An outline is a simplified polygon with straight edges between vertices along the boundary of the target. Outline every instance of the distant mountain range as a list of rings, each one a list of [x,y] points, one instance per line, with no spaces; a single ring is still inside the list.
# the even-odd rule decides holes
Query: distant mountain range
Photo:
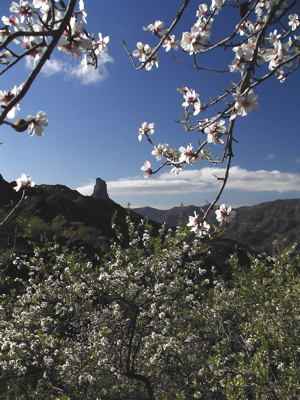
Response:
[[[233,222],[224,225],[226,230],[222,237],[228,238],[241,243],[257,251],[264,251],[271,252],[273,248],[273,241],[283,241],[287,245],[298,243],[300,248],[300,199],[289,199],[266,202],[257,205],[240,207],[236,209],[236,216]],[[175,207],[168,210],[160,210],[149,207],[137,208],[133,210],[137,213],[146,216],[153,220],[161,223],[166,222],[172,225],[187,224],[189,215],[194,215],[194,210],[201,215],[201,210],[199,206],[191,206]],[[216,224],[215,215],[210,215],[209,222]],[[203,209],[208,207],[204,205]]]
[[[102,179],[97,178],[94,191],[92,196],[83,196],[78,192],[63,185],[40,185],[26,189],[26,197],[7,222],[1,226],[0,236],[8,236],[9,226],[12,230],[15,220],[36,217],[47,224],[60,227],[59,233],[69,237],[81,227],[90,228],[89,235],[97,235],[96,240],[104,242],[113,237],[114,233],[111,226],[112,217],[116,214],[116,223],[126,232],[125,226],[128,210],[111,200],[107,194],[106,183]],[[236,209],[236,219],[231,223],[226,225],[226,229],[222,239],[227,240],[227,244],[231,241],[237,242],[256,251],[271,251],[275,240],[284,241],[286,245],[300,242],[300,199],[292,199],[290,200],[279,200],[246,207],[240,207]],[[200,213],[200,207],[192,206],[176,207],[169,210],[160,210],[149,207],[139,208],[130,210],[130,214],[133,221],[139,222],[142,216],[147,216],[156,232],[164,221],[171,226],[188,223],[188,217],[196,211]],[[22,193],[14,191],[15,182],[6,182],[0,174],[0,202],[1,222],[17,203]],[[212,214],[209,219],[210,224],[218,223]]]

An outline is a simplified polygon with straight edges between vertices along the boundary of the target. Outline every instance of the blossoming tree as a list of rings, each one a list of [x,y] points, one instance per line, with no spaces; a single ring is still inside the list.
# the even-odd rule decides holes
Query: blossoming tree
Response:
[[[83,0],[79,0],[76,10],[77,0],[69,0],[66,5],[64,1],[52,0],[33,0],[32,2],[21,0],[18,2],[12,1],[9,11],[12,15],[2,17],[2,22],[4,26],[0,28],[0,72],[1,76],[14,67],[26,57],[32,61],[32,69],[25,82],[19,83],[12,88],[0,90],[0,125],[5,124],[10,126],[18,132],[23,132],[28,129],[29,136],[35,134],[39,136],[44,135],[44,127],[48,126],[48,120],[44,111],[38,111],[36,116],[32,115],[16,119],[20,109],[20,102],[27,93],[46,62],[50,57],[55,48],[62,52],[81,60],[83,73],[87,72],[88,67],[98,68],[98,54],[108,50],[107,45],[109,37],[103,37],[100,32],[97,39],[86,31],[87,16]],[[23,173],[17,182],[17,189],[28,186],[28,182],[22,178]],[[24,197],[24,189],[22,197]]]
[[[195,88],[182,87],[177,90],[183,95],[183,117],[179,122],[186,131],[200,133],[197,144],[189,144],[173,150],[167,143],[155,144],[151,136],[154,132],[154,123],[143,123],[138,133],[138,139],[146,138],[153,148],[152,153],[161,164],[158,168],[151,168],[151,164],[148,160],[143,167],[144,177],[148,178],[166,166],[171,166],[171,173],[179,174],[182,169],[203,160],[215,165],[226,164],[224,176],[215,177],[222,182],[219,191],[205,213],[202,221],[196,217],[191,217],[189,224],[192,230],[202,235],[209,230],[203,223],[219,199],[226,185],[230,171],[231,162],[234,155],[233,148],[239,134],[236,122],[238,118],[247,116],[249,112],[259,107],[258,96],[255,92],[256,87],[269,79],[277,79],[282,83],[298,68],[300,55],[299,46],[300,36],[296,35],[300,24],[298,16],[295,12],[296,1],[275,0],[237,1],[213,0],[209,3],[200,4],[196,11],[196,19],[189,31],[182,32],[181,39],[176,40],[173,31],[178,24],[190,1],[185,0],[171,25],[166,28],[163,21],[158,20],[143,28],[158,38],[159,42],[153,47],[138,41],[137,49],[130,53],[124,41],[124,46],[136,70],[145,68],[148,72],[155,66],[159,65],[158,51],[163,48],[168,52],[182,50],[184,54],[180,56],[172,54],[177,60],[200,71],[206,69],[216,73],[223,73],[228,81],[224,83],[224,87],[208,101],[202,102]],[[217,52],[221,49],[224,50],[219,58],[218,65],[212,65],[210,69],[201,67],[203,58],[207,57],[209,53]],[[214,36],[215,25],[222,24],[222,12],[231,8],[231,18],[226,19],[226,31],[231,32],[220,38],[220,31]],[[223,223],[229,216],[231,209],[223,205],[217,212],[217,220]],[[138,58],[141,64],[137,65],[134,58]],[[200,114],[213,115],[208,117],[200,117]]]

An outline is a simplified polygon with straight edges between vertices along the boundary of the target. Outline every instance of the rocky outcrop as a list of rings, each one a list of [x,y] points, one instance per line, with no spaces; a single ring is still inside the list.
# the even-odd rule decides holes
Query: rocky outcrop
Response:
[[[92,197],[112,202],[113,201],[109,198],[107,190],[107,185],[105,181],[100,178],[96,178],[96,185],[95,183],[93,194],[90,196]]]
[[[0,175],[0,208],[11,203],[11,202],[15,203],[20,199],[21,195],[14,190],[13,187],[16,186],[16,182],[12,182],[10,183],[4,180],[1,174]]]

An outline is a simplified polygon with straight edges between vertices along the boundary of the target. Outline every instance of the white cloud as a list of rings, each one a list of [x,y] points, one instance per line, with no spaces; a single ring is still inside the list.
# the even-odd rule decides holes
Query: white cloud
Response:
[[[276,159],[276,156],[272,153],[270,154],[265,158],[268,160],[272,160]]]
[[[69,69],[69,76],[78,79],[81,83],[85,85],[92,84],[99,82],[108,77],[108,73],[105,64],[109,62],[113,62],[113,58],[106,53],[100,53],[98,57],[98,68],[88,68],[87,72],[83,73],[82,71],[82,67],[81,63],[78,63]]]
[[[153,177],[149,179],[129,178],[125,178],[115,181],[107,182],[108,192],[110,196],[117,195],[145,195],[187,193],[201,193],[214,191],[218,190],[221,184],[217,177],[222,178],[225,172],[225,168],[212,168],[206,167],[199,170],[188,170],[180,172],[178,176],[168,173],[163,173],[157,177]],[[291,191],[300,191],[300,173],[287,173],[274,170],[275,171],[258,170],[260,171],[250,171],[237,167],[231,167],[230,174],[226,188],[229,189],[253,192],[276,191],[280,193]],[[77,188],[79,192],[86,195],[90,195],[93,191],[94,183]]]
[[[297,157],[293,160],[297,163],[300,163],[300,157]]]
[[[47,61],[42,68],[41,73],[45,76],[49,77],[59,73],[63,74],[66,80],[73,79],[77,79],[82,85],[94,84],[100,82],[108,77],[108,72],[106,66],[107,63],[113,63],[113,58],[106,53],[100,53],[98,57],[98,68],[88,68],[88,71],[85,73],[82,72],[82,66],[80,61],[76,61],[71,58],[67,60],[58,58],[52,55],[51,59]],[[33,67],[32,60],[27,56],[25,63],[27,68],[32,69]]]

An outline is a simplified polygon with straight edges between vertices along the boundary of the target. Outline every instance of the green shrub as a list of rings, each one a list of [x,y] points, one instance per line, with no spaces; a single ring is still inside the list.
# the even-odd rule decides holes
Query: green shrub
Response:
[[[104,258],[84,256],[79,250],[71,251],[56,244],[36,249],[34,257],[14,260],[14,268],[27,271],[29,278],[17,278],[13,283],[9,277],[1,276],[3,286],[12,288],[11,293],[2,295],[0,311],[0,378],[1,392],[6,400],[43,398],[51,400],[59,398],[82,399],[100,398],[109,399],[189,400],[194,399],[266,399],[275,400],[298,399],[300,374],[299,257],[290,249],[280,249],[271,257],[264,254],[250,257],[250,267],[241,266],[234,255],[229,261],[233,278],[226,282],[215,270],[207,271],[205,261],[212,249],[210,241],[203,242],[197,237],[191,239],[184,229],[178,228],[175,233],[162,229],[157,237],[152,237],[151,228],[144,222],[137,227],[128,219],[129,245],[123,248],[123,235],[117,231],[118,240],[113,243],[110,251]]]

